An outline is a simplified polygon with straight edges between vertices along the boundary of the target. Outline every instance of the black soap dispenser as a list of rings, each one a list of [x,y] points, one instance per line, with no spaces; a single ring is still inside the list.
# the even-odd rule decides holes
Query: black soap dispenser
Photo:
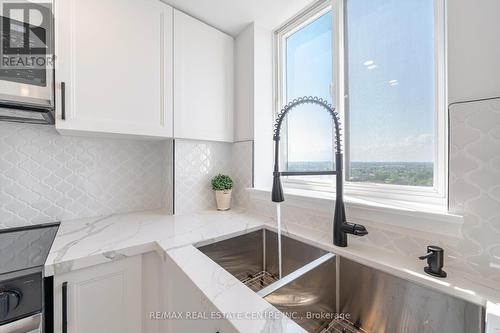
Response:
[[[432,245],[427,246],[427,254],[418,258],[421,260],[427,259],[428,266],[425,267],[424,270],[429,275],[441,278],[445,278],[448,274],[442,269],[444,265],[444,252],[443,248]]]

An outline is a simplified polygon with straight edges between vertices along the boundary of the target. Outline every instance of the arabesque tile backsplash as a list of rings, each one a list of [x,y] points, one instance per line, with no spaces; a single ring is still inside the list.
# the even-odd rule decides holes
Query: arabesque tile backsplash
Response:
[[[121,140],[60,136],[52,126],[35,125],[0,122],[0,228],[68,219],[161,208],[169,208],[171,181],[170,177],[171,143],[130,140]]]
[[[169,212],[173,210],[175,188],[175,213],[182,214],[216,207],[214,194],[211,189],[210,179],[219,172],[231,175],[234,181],[233,198],[233,208],[246,206],[248,195],[246,189],[252,185],[252,141],[229,143],[183,140],[175,140],[175,182],[173,178],[173,141],[149,141],[62,136],[51,126],[20,124],[0,122],[0,228],[52,221],[162,208]]]
[[[458,246],[462,255],[462,262],[456,267],[468,274],[476,275],[489,280],[499,289],[500,285],[500,99],[486,101],[457,104],[450,108],[450,211],[464,216],[463,238]]]
[[[215,202],[214,195],[211,190],[211,178],[218,173],[222,173],[229,174],[231,167],[231,144],[227,143],[186,140],[177,139],[175,142],[175,176],[174,196],[175,214],[182,214],[207,209],[215,208]]]
[[[231,144],[231,143],[185,140],[177,139],[175,145],[175,214],[181,214],[208,209],[215,209],[216,205],[214,193],[211,189],[211,178],[220,172],[232,176],[234,183],[232,201],[232,207],[243,207],[248,203],[246,199],[248,195],[246,189],[252,185],[252,142],[248,141]]]

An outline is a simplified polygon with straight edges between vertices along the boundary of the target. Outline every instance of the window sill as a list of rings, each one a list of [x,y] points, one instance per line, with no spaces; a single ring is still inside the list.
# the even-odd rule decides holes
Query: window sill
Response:
[[[379,225],[384,225],[389,228],[394,227],[409,229],[415,231],[443,236],[453,239],[462,239],[461,229],[463,224],[463,217],[458,215],[448,213],[445,205],[433,204],[419,204],[394,200],[386,200],[379,198],[363,198],[345,195],[345,203],[348,217],[351,222],[364,221]],[[321,213],[327,213],[332,211],[334,206],[335,197],[335,193],[299,189],[285,188],[285,204],[317,209]],[[263,189],[249,188],[251,194],[262,200],[270,200],[270,189]]]

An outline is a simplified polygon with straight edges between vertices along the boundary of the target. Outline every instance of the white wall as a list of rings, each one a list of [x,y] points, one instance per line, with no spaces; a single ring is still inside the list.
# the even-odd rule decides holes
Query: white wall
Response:
[[[252,22],[238,36],[235,41],[235,106],[234,129],[234,141],[253,140],[254,120],[253,114],[254,106],[254,72],[254,54],[253,50],[254,42],[254,26]]]
[[[449,102],[487,97],[500,95],[500,0],[447,0],[447,8],[448,58],[448,68]]]
[[[236,53],[238,58],[236,68],[236,100],[235,133],[236,141],[247,140],[254,140],[254,181],[255,187],[260,188],[270,187],[272,179],[272,169],[273,149],[272,142],[273,103],[272,46],[272,31],[254,22],[247,27],[236,39]]]
[[[254,84],[254,98],[255,108],[254,112],[255,126],[254,130],[255,150],[255,177],[254,181],[257,188],[270,188],[272,183],[273,142],[273,82],[273,43],[272,41],[273,35],[272,31],[254,24],[254,55],[255,59],[254,66],[255,71]]]

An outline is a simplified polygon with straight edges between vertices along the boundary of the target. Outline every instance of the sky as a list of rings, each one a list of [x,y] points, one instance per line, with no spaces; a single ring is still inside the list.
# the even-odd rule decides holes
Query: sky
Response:
[[[351,161],[388,162],[432,162],[435,100],[434,35],[433,0],[347,0],[348,82],[347,92],[349,105],[351,152]],[[287,39],[286,101],[305,95],[318,96],[333,102],[329,90],[332,79],[332,13],[327,13]],[[331,117],[324,111],[312,105],[291,111],[288,121],[288,161],[327,161],[332,159],[332,134]]]

